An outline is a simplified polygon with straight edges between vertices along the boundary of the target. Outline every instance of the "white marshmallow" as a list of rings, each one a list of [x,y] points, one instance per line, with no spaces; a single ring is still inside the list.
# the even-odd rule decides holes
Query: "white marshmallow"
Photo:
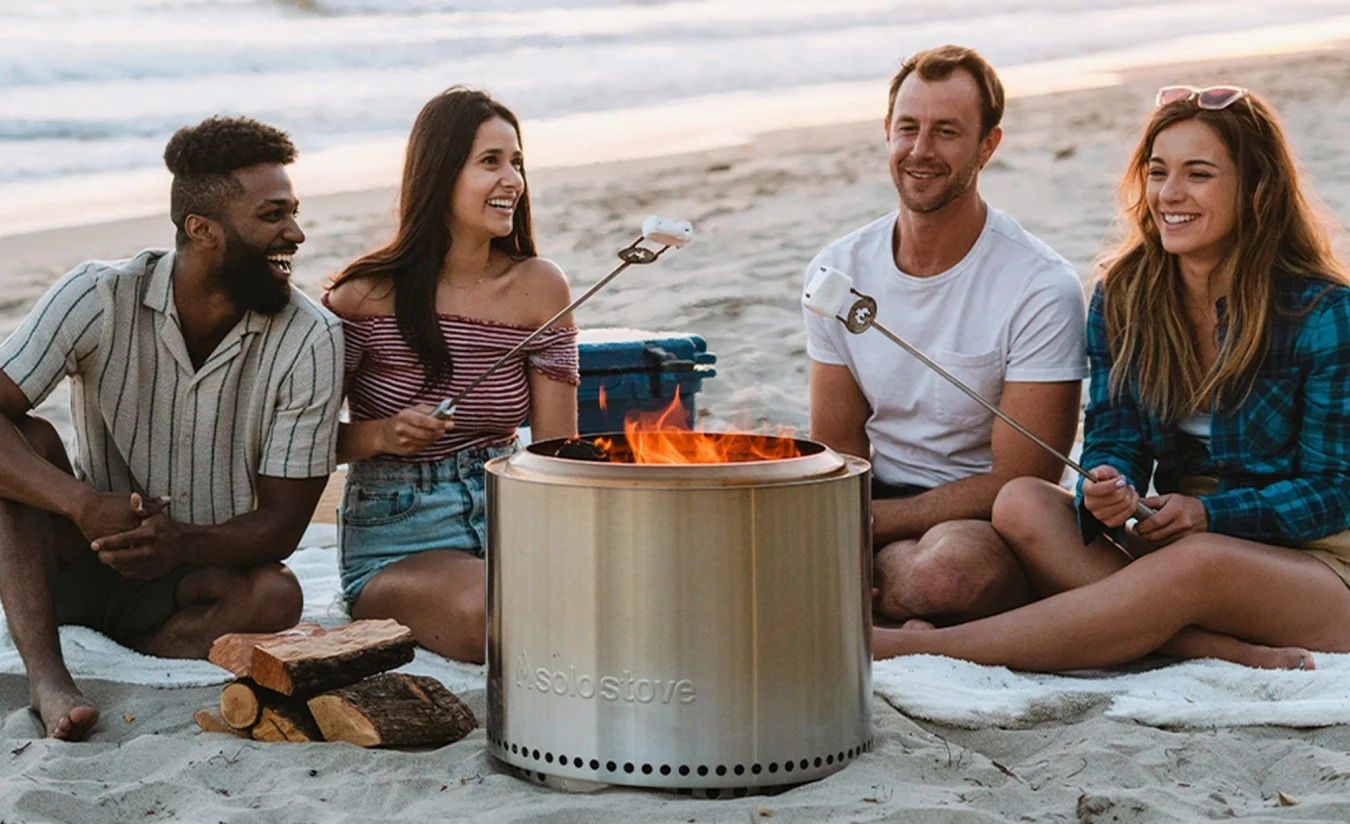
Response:
[[[815,314],[830,318],[844,315],[856,300],[852,293],[853,281],[848,275],[831,267],[821,265],[812,276],[805,289],[802,299],[803,306]]]
[[[645,239],[653,243],[678,248],[682,247],[691,241],[693,229],[691,222],[652,215],[645,219],[642,228],[642,234]]]

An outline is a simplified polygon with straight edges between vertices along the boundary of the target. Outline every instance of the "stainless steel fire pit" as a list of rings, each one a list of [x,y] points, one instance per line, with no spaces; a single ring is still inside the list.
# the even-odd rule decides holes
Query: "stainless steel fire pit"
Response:
[[[796,441],[802,457],[723,464],[665,465],[579,461],[551,457],[560,444],[554,440],[488,463],[488,742],[493,756],[534,776],[679,789],[750,789],[812,781],[839,769],[871,747],[869,465],[808,441]]]

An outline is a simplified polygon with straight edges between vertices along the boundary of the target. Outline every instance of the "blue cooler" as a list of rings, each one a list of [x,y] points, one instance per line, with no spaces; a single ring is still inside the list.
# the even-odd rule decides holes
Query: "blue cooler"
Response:
[[[697,335],[674,333],[657,333],[628,329],[582,329],[578,341],[581,383],[578,389],[578,430],[582,434],[622,431],[625,417],[629,411],[660,412],[670,405],[678,389],[686,425],[692,427],[697,393],[701,390],[703,380],[714,377],[716,356],[708,352],[705,340]],[[599,399],[603,387],[607,409],[600,409]]]

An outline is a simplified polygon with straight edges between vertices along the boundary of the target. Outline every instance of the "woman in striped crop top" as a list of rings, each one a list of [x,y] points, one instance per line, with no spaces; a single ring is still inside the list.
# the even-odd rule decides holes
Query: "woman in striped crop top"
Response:
[[[528,418],[537,440],[576,434],[577,329],[568,314],[459,403],[453,422],[428,415],[438,401],[454,395],[571,301],[565,276],[554,263],[536,256],[517,118],[484,92],[456,86],[428,102],[419,115],[409,138],[401,191],[399,230],[390,244],[357,260],[338,275],[323,302],[343,320],[346,343],[346,388],[350,422],[341,425],[338,461],[350,463],[338,529],[342,584],[353,618],[393,618],[410,627],[421,645],[447,657],[482,663],[485,649],[485,550],[484,461],[517,450],[516,429]]]

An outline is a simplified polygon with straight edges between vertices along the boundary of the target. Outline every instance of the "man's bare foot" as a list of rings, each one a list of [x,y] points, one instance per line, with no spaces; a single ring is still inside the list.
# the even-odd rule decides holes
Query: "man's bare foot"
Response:
[[[31,708],[41,718],[47,735],[53,738],[72,741],[83,740],[92,730],[99,720],[100,710],[94,702],[84,696],[72,683],[63,684],[35,684],[30,691]]]

